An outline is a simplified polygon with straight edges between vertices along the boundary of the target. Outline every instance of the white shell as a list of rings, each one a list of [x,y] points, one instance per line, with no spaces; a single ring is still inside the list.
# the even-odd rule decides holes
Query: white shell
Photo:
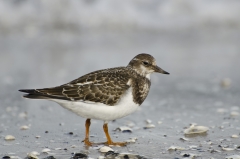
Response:
[[[231,79],[227,78],[223,79],[221,82],[221,86],[225,88],[226,88],[230,87],[231,83]]]
[[[103,153],[105,153],[109,151],[115,151],[113,149],[107,146],[104,146],[100,148],[99,151]]]
[[[167,149],[170,151],[171,150],[185,150],[185,148],[177,146],[171,146]]]
[[[30,153],[26,155],[28,156],[27,157],[30,159],[39,159],[35,154],[31,153]]]
[[[126,142],[131,143],[135,143],[137,139],[136,137],[133,137],[128,140],[126,140]]]
[[[145,121],[147,124],[151,124],[152,122],[150,119],[146,119]]]
[[[36,151],[32,151],[32,152],[28,154],[33,154],[33,155],[37,156],[41,155]]]
[[[179,139],[183,141],[188,141],[189,139],[182,137]]]
[[[25,130],[29,129],[29,127],[25,125],[24,125],[20,127],[21,130]]]
[[[238,138],[239,136],[235,134],[230,137],[234,138]]]
[[[49,153],[51,150],[47,148],[46,148],[42,150],[42,153]]]
[[[116,130],[123,132],[132,132],[132,129],[126,126],[121,126],[117,128],[113,131],[118,131]]]
[[[62,150],[62,148],[55,148],[55,150]]]
[[[239,116],[239,113],[237,111],[233,111],[229,114],[234,117],[235,116]]]
[[[11,135],[7,135],[6,137],[5,135],[5,139],[6,141],[15,140],[15,137]]]
[[[146,129],[155,128],[155,125],[153,124],[147,124],[144,128]]]
[[[202,126],[191,125],[190,127],[184,130],[184,134],[188,135],[193,134],[204,133],[208,131],[210,129],[208,127]]]
[[[227,151],[232,151],[236,149],[232,148],[226,148],[222,147],[222,150]]]
[[[159,121],[156,123],[161,124],[162,124],[162,121]]]
[[[232,156],[228,156],[224,159],[240,159],[240,155],[230,155]]]

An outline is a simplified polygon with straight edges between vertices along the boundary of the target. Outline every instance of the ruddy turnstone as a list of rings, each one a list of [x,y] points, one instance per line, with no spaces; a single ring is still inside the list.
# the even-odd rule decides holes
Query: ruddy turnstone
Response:
[[[91,146],[93,143],[89,141],[89,128],[91,123],[91,119],[104,120],[103,129],[107,139],[106,145],[116,145],[123,146],[127,144],[124,142],[113,142],[108,132],[108,122],[128,115],[136,111],[146,98],[150,89],[151,82],[150,81],[150,74],[154,72],[165,74],[170,74],[157,66],[154,57],[148,54],[143,53],[134,57],[126,67],[118,67],[95,71],[85,75],[70,82],[56,87],[37,89],[22,89],[18,91],[27,93],[22,97],[33,99],[45,99],[56,102],[65,108],[73,112],[82,117],[86,118],[85,129],[86,127],[85,140],[84,138],[85,145]]]

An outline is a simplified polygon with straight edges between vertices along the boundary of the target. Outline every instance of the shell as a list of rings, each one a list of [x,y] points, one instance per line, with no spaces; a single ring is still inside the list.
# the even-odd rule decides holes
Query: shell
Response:
[[[144,128],[145,129],[155,128],[155,125],[153,124],[149,124],[151,123],[147,124]]]
[[[100,148],[99,151],[103,153],[105,153],[109,151],[115,151],[113,149],[107,146],[104,146]]]
[[[117,128],[113,131],[129,132],[132,132],[132,129],[126,126],[121,126]]]
[[[20,127],[20,130],[26,130],[30,128],[26,125],[24,125]]]
[[[240,155],[230,155],[232,156],[228,156],[224,159],[240,159]]]
[[[208,127],[202,126],[191,125],[190,127],[184,130],[184,134],[186,135],[195,134],[204,133],[208,131],[210,129]]]
[[[233,148],[229,148],[225,147],[227,148],[223,147],[222,146],[222,150],[227,151],[232,151],[236,149]]]
[[[11,135],[7,135],[6,137],[5,135],[5,139],[6,141],[15,140],[15,137]]]
[[[31,152],[32,153],[27,154],[27,158],[30,159],[39,159],[36,155]]]
[[[128,140],[125,141],[128,143],[135,143],[137,139],[136,137],[133,137]]]
[[[230,137],[234,138],[238,138],[239,136],[235,134],[234,134]]]
[[[42,150],[42,153],[49,153],[51,150],[47,148],[46,148]]]
[[[170,146],[168,149],[168,151],[175,150],[185,150],[185,148],[177,146]]]

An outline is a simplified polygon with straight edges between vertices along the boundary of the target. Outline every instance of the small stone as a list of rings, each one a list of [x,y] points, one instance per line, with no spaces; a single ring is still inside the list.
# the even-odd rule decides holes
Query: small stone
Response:
[[[75,153],[72,158],[73,159],[77,159],[86,158],[89,157],[85,154],[81,153]]]
[[[28,159],[39,159],[37,156],[31,153],[30,152],[27,156]]]
[[[147,124],[151,124],[152,122],[150,119],[146,119],[145,121]]]
[[[231,151],[236,150],[234,148],[222,147],[222,150],[227,151]]]
[[[188,141],[189,139],[182,137],[179,139],[183,141]]]
[[[55,148],[55,150],[62,150],[62,148]]]
[[[133,137],[128,140],[126,140],[126,142],[131,143],[135,143],[137,139],[136,137]]]
[[[161,121],[156,122],[160,125],[161,123],[162,125],[162,121]]]
[[[3,159],[10,159],[10,156],[5,156],[3,157],[1,158]]]
[[[7,135],[6,137],[5,135],[5,140],[8,141],[15,140],[15,137],[11,135]]]
[[[35,138],[40,138],[42,136],[35,136]]]
[[[32,154],[37,156],[41,155],[36,151],[33,151],[29,154]]]
[[[45,131],[45,133],[48,133],[48,131]]]
[[[69,132],[69,135],[73,135],[73,132]]]

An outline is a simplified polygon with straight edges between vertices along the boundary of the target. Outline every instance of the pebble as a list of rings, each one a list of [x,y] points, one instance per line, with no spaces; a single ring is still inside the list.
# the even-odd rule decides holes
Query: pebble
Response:
[[[36,151],[32,151],[32,152],[28,154],[32,154],[37,156],[41,155]]]
[[[147,124],[151,124],[152,122],[150,119],[146,119],[145,121]]]
[[[24,125],[20,127],[20,130],[26,130],[30,128],[26,125]]]
[[[40,138],[42,136],[35,136],[35,138]]]
[[[10,156],[5,156],[3,157],[1,158],[3,159],[10,159]]]
[[[85,154],[81,153],[75,153],[72,158],[73,159],[77,159],[86,158],[89,157]]]
[[[153,124],[149,124],[151,123],[147,124],[144,128],[145,129],[155,128],[155,125]]]
[[[227,151],[232,151],[236,149],[233,148],[229,148],[225,147],[227,148],[223,147],[222,146],[222,150]]]
[[[15,137],[11,135],[7,135],[6,137],[5,135],[5,140],[8,141],[15,140]]]
[[[190,153],[181,153],[181,157],[182,155],[185,159],[185,157],[193,159],[193,158],[201,156],[196,154]]]
[[[99,151],[103,153],[105,153],[109,151],[115,151],[113,149],[107,146],[104,146],[100,148]]]

